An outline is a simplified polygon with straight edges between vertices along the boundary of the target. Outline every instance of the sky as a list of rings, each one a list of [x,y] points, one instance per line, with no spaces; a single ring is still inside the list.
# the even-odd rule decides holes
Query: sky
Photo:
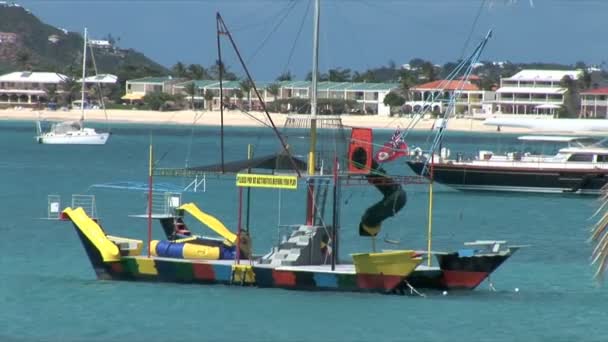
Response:
[[[553,62],[572,65],[578,61],[599,65],[608,59],[608,26],[604,23],[608,10],[608,0],[321,0],[320,49],[319,66],[321,72],[338,67],[361,71],[388,64],[390,60],[400,66],[414,58],[422,58],[440,64],[456,60],[468,52],[492,29],[493,36],[482,56],[482,60],[525,62]],[[287,70],[301,80],[312,68],[312,31],[314,0],[50,0],[19,0],[20,4],[46,23],[72,31],[82,32],[86,25],[92,40],[110,35],[120,38],[119,47],[136,49],[168,68],[179,61],[186,64],[195,63],[210,66],[217,58],[216,26],[215,15],[219,12],[230,30],[254,78],[258,80],[272,80]],[[240,75],[244,75],[227,40],[222,40],[223,58],[231,70]]]

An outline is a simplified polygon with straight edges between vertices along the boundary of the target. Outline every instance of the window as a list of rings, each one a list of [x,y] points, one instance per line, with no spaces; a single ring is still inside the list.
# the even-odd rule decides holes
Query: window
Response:
[[[607,163],[608,161],[608,155],[597,155],[597,162],[600,163]]]
[[[572,154],[568,160],[568,161],[575,162],[592,162],[593,158],[593,154]]]

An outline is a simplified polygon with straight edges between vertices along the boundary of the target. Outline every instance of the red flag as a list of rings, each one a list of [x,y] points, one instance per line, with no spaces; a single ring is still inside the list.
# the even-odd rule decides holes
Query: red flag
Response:
[[[383,147],[376,153],[375,158],[377,162],[381,163],[385,162],[389,162],[401,157],[408,155],[408,147],[406,143],[402,141],[395,143],[389,142],[385,143]]]

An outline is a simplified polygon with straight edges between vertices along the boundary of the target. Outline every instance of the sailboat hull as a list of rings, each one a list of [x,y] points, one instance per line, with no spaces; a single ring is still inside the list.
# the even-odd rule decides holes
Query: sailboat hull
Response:
[[[602,187],[608,182],[608,171],[600,169],[579,169],[529,168],[521,168],[493,167],[443,163],[434,165],[433,175],[434,181],[448,186],[458,190],[483,191],[527,192],[544,193],[560,193],[599,194]],[[421,175],[424,168],[424,161],[408,161],[408,166],[417,174]]]
[[[109,133],[94,133],[78,131],[76,132],[67,133],[63,134],[54,134],[50,133],[42,135],[36,137],[38,143],[43,144],[69,144],[92,145],[105,145],[109,137]]]

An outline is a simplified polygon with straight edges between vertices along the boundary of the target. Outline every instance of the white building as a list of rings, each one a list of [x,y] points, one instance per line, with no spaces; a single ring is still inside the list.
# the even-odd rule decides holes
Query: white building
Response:
[[[602,118],[608,119],[608,87],[604,87],[602,88],[592,89],[580,92],[581,98],[581,116],[589,118]]]
[[[14,72],[0,76],[0,105],[19,106],[32,106],[40,103],[44,103],[48,101],[48,92],[51,87],[55,87],[54,91],[61,93],[61,83],[70,78],[62,74],[49,72],[35,72],[23,71],[21,72]]]
[[[540,115],[547,115],[554,116],[564,103],[564,94],[568,91],[559,84],[566,75],[573,80],[577,80],[583,72],[579,70],[523,70],[512,76],[507,78],[501,78],[501,83],[500,87],[496,92],[496,100],[495,102],[496,114]]]
[[[448,106],[451,98],[455,95],[454,113],[447,113],[453,115],[468,115],[466,116],[480,115],[491,110],[485,107],[484,103],[492,102],[495,98],[495,92],[481,90],[478,85],[472,82],[480,79],[476,76],[472,76],[469,80],[465,81],[459,80],[438,80],[426,83],[410,88],[411,101],[406,102],[405,107],[406,112],[412,112],[431,111],[437,113],[444,113]]]
[[[107,40],[92,40],[92,39],[88,41],[89,45],[98,48],[102,48],[109,49],[112,47],[111,43]]]

